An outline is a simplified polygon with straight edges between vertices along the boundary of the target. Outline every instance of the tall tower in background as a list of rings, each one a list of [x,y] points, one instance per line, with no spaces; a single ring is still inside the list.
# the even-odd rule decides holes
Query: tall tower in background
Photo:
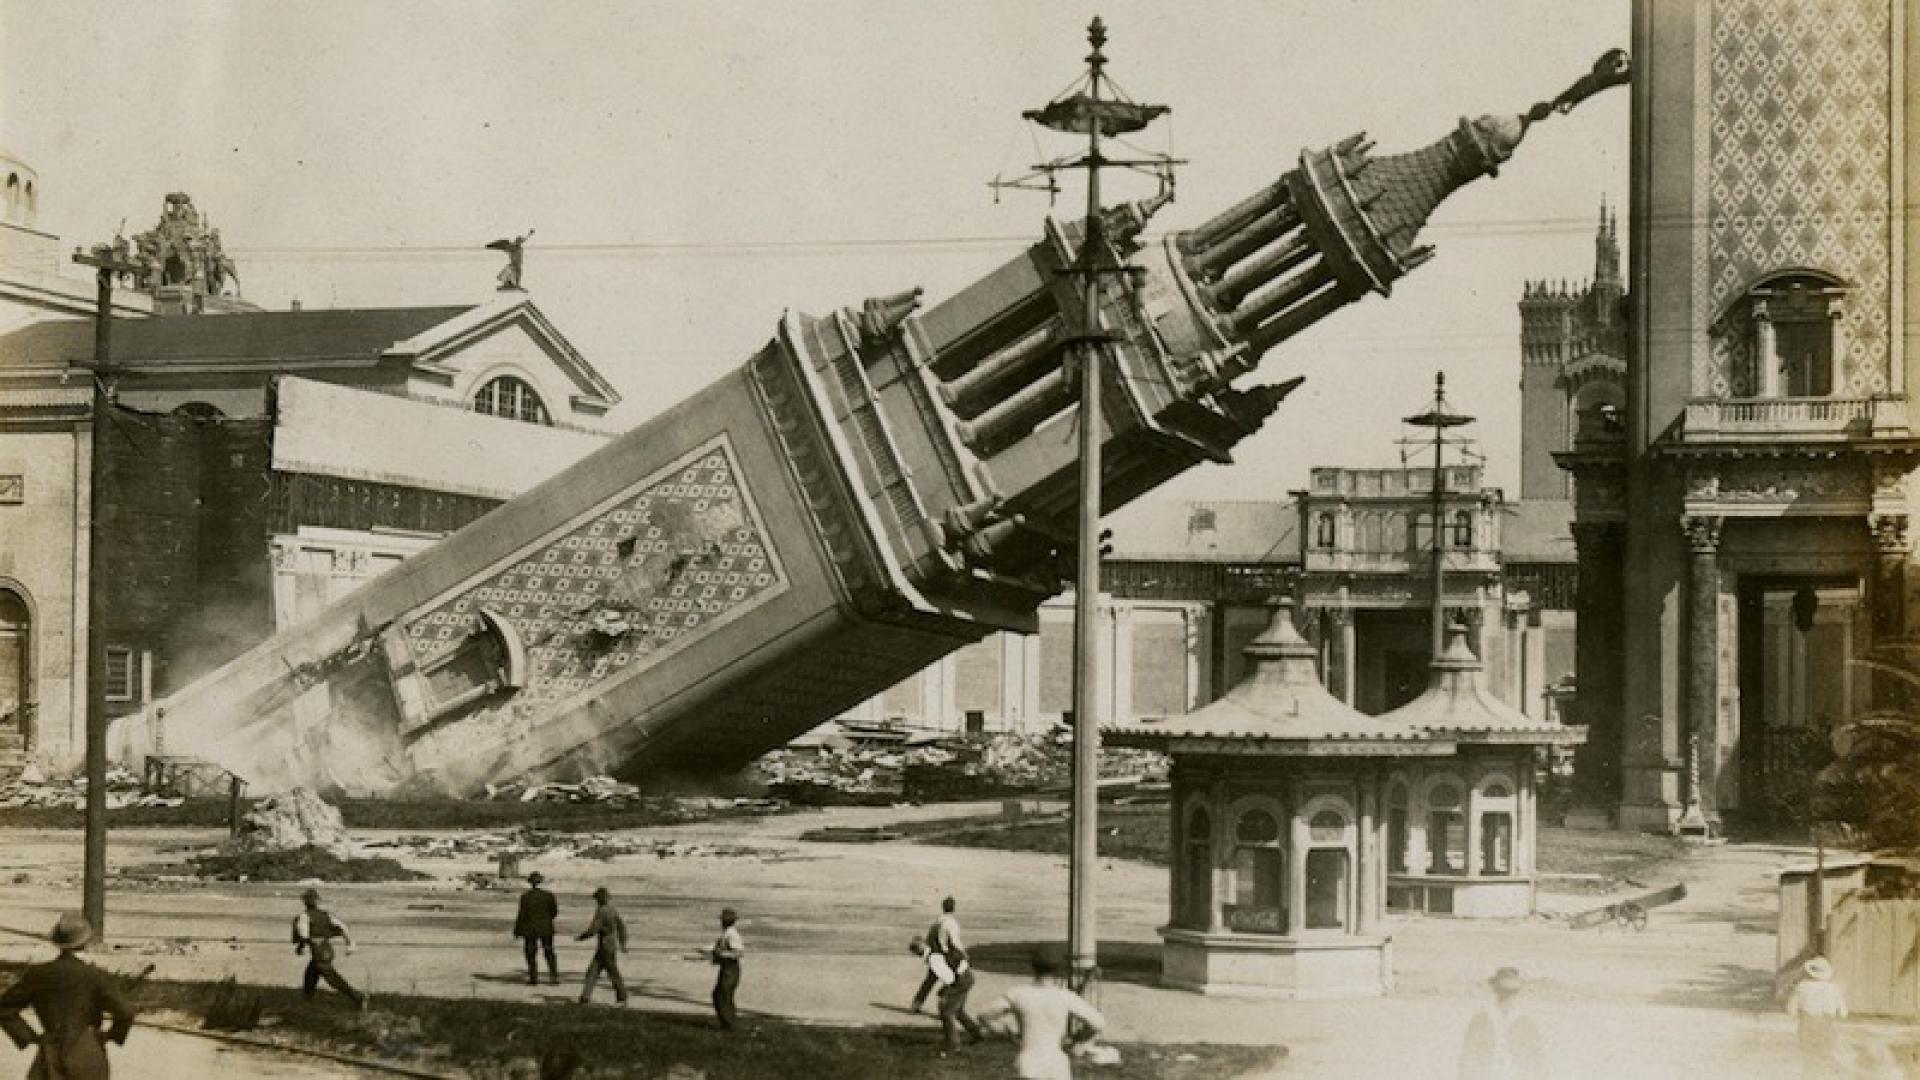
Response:
[[[1528,281],[1519,304],[1521,319],[1521,500],[1571,500],[1573,476],[1556,465],[1552,454],[1572,449],[1585,413],[1589,423],[1606,423],[1605,409],[1618,409],[1624,401],[1625,365],[1624,359],[1625,321],[1617,211],[1602,204],[1596,238],[1593,279],[1584,286],[1546,280]]]

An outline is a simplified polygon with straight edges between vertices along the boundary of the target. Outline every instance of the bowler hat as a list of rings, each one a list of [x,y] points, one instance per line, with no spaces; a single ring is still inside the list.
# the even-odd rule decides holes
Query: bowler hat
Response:
[[[596,900],[601,900],[610,898],[610,891],[604,887],[600,887],[595,889],[592,895]]]
[[[1829,960],[1822,956],[1815,956],[1806,962],[1803,969],[1806,976],[1811,979],[1822,980],[1832,979],[1833,969]]]
[[[1507,991],[1516,992],[1522,989],[1523,985],[1522,976],[1516,967],[1507,966],[1499,969],[1489,980],[1489,984],[1497,991]]]
[[[52,943],[61,949],[70,951],[83,949],[93,938],[93,931],[89,922],[81,913],[72,911],[61,914],[49,936]]]
[[[530,885],[540,885],[544,880],[544,876],[538,871],[533,871],[528,875],[527,880]]]

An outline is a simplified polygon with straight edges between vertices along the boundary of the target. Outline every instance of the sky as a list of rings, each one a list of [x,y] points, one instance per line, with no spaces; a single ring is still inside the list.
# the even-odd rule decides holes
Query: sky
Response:
[[[169,191],[188,191],[237,259],[245,298],[266,307],[395,306],[486,301],[503,258],[483,245],[531,229],[524,282],[539,306],[626,397],[612,419],[634,425],[746,359],[789,308],[819,313],[918,285],[937,301],[1002,263],[1037,238],[1047,213],[1072,216],[1085,200],[1074,176],[1053,208],[1037,193],[993,194],[987,182],[1069,149],[1020,121],[1084,71],[1086,22],[1099,13],[1109,27],[1109,74],[1136,100],[1171,104],[1173,113],[1133,141],[1189,160],[1152,232],[1189,228],[1293,167],[1300,152],[1366,130],[1382,155],[1430,144],[1468,115],[1516,112],[1558,93],[1607,49],[1628,45],[1627,0],[1266,0],[1256,3],[1074,2],[534,3],[507,2],[125,3],[0,0],[0,147],[36,167],[41,180],[40,226],[74,245],[152,226]],[[1153,495],[1155,501],[1282,498],[1315,466],[1396,464],[1401,416],[1420,410],[1442,368],[1457,407],[1475,416],[1490,482],[1518,493],[1518,299],[1526,279],[1589,278],[1600,201],[1626,202],[1627,93],[1616,89],[1534,128],[1509,164],[1444,203],[1424,235],[1439,256],[1381,296],[1350,307],[1268,354],[1255,379],[1308,378],[1230,466],[1203,466]],[[1107,180],[1109,201],[1152,194],[1151,181]]]

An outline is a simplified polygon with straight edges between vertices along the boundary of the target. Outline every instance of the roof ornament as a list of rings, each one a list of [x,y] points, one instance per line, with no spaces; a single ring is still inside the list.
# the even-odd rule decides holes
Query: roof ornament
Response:
[[[499,291],[523,291],[522,278],[525,246],[536,230],[530,228],[527,232],[515,238],[500,238],[486,245],[486,249],[504,252],[507,257],[507,264],[497,276]]]

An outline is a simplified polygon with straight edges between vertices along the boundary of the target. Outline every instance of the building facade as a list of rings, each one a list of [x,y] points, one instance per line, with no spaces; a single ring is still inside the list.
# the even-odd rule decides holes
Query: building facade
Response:
[[[1860,0],[1808,5],[1782,0],[1636,1],[1634,12],[1629,374],[1623,424],[1581,429],[1561,459],[1574,477],[1580,584],[1579,716],[1612,757],[1587,775],[1624,827],[1709,828],[1726,814],[1760,812],[1805,797],[1808,746],[1823,745],[1837,721],[1887,697],[1864,661],[1908,632],[1911,476],[1920,452],[1908,416],[1908,381],[1919,355],[1909,262],[1920,249],[1920,233],[1903,209],[1920,199],[1920,170],[1909,167],[1917,117],[1906,102],[1920,62],[1909,42],[1915,7]]]
[[[31,755],[56,769],[76,764],[82,751],[90,664],[101,665],[107,715],[120,715],[216,666],[276,630],[299,620],[602,444],[601,421],[618,396],[522,291],[502,292],[487,304],[370,310],[260,311],[235,296],[236,271],[187,197],[170,196],[161,223],[132,242],[148,268],[116,291],[114,399],[102,439],[94,440],[91,394],[93,282],[61,272],[56,238],[32,231],[23,186],[3,238],[23,257],[0,272],[0,363],[0,768]],[[104,580],[90,580],[95,546],[101,548]],[[100,517],[92,517],[95,480],[101,485]]]

